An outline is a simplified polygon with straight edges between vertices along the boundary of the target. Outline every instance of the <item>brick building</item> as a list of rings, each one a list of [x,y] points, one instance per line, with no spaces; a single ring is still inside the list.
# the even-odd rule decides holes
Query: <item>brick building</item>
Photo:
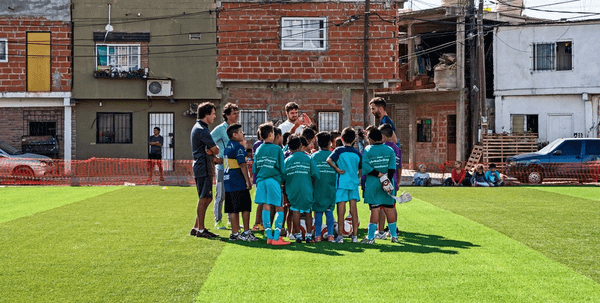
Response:
[[[54,156],[70,160],[75,148],[73,144],[75,135],[73,130],[74,116],[71,106],[72,62],[71,54],[72,34],[70,19],[70,1],[66,0],[52,1],[46,0],[31,6],[29,1],[12,1],[11,6],[0,15],[0,130],[0,140],[4,141],[16,148],[21,149],[22,139],[32,136],[52,136],[59,141],[59,153]]]
[[[256,129],[259,124],[268,121],[283,122],[286,118],[284,107],[287,102],[294,101],[300,105],[300,111],[308,114],[320,130],[332,130],[350,126],[363,126],[363,49],[364,21],[365,11],[364,2],[299,1],[264,3],[236,0],[218,1],[217,34],[218,49],[217,58],[217,84],[222,93],[221,106],[228,102],[237,103],[241,110],[240,120],[249,139],[255,139]],[[371,1],[369,56],[369,90],[395,85],[398,78],[398,56],[397,27],[394,22],[397,9],[402,7],[403,1]]]

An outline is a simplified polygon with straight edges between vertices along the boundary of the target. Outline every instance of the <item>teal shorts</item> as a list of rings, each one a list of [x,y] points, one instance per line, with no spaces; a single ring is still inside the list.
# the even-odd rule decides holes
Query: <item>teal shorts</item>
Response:
[[[270,178],[257,182],[256,187],[256,192],[254,202],[259,205],[266,204],[273,205],[277,207],[282,207],[282,199],[281,184],[274,179]]]
[[[338,188],[336,191],[336,203],[342,202],[346,202],[353,199],[353,200],[360,201],[360,197],[358,189],[348,190],[350,189],[342,189]]]

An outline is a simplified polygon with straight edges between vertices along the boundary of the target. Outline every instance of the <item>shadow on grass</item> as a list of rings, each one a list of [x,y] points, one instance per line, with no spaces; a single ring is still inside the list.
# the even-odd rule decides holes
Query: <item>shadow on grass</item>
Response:
[[[222,241],[232,244],[251,248],[300,251],[311,253],[323,254],[333,256],[343,256],[342,252],[354,253],[369,250],[377,250],[383,253],[392,252],[421,253],[420,254],[438,253],[451,255],[460,253],[457,249],[469,249],[472,247],[481,247],[470,242],[448,239],[442,236],[401,231],[399,235],[399,243],[393,243],[389,240],[378,240],[372,245],[351,242],[347,238],[343,244],[326,242],[314,243],[294,243],[284,246],[277,246],[267,245],[265,239],[263,238],[256,242],[230,241],[226,238],[221,238]],[[359,239],[364,238],[366,231],[362,230],[359,233]],[[254,234],[258,236],[261,234]]]

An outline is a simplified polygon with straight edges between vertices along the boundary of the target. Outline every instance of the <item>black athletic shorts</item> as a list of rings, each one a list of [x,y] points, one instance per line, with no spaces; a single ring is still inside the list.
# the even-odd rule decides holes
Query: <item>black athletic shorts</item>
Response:
[[[225,213],[238,213],[247,211],[250,212],[252,207],[252,202],[249,190],[240,190],[242,191],[228,192],[225,193],[225,205],[224,209]]]
[[[149,153],[148,155],[148,159],[150,159],[161,160],[162,158],[162,154],[155,154]]]
[[[207,198],[212,198],[212,176],[208,175],[210,176],[205,177],[201,177],[195,178],[196,186],[198,195],[200,199]]]
[[[397,203],[395,203],[391,205],[369,205],[369,209],[373,209],[378,208],[382,209],[385,208],[395,208],[395,204]]]

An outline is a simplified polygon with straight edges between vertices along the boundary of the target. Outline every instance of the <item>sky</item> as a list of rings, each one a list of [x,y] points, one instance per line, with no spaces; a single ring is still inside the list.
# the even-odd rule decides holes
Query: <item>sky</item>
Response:
[[[579,20],[593,18],[600,18],[600,0],[523,0],[525,8],[530,7],[539,9],[569,12],[591,12],[596,14],[589,15],[568,13],[546,12],[525,9],[524,14],[531,17],[558,20],[562,18],[566,18],[569,20]],[[427,9],[440,6],[442,0],[406,0],[405,8],[410,8],[412,3],[413,10],[418,10]],[[494,7],[497,0],[484,0],[484,5],[487,7]],[[475,4],[479,4],[479,0],[475,0]],[[555,5],[550,4],[560,3]]]

